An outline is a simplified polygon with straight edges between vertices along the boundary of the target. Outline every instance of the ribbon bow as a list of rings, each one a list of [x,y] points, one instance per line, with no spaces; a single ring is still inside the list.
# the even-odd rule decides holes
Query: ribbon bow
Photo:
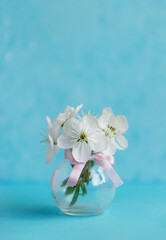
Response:
[[[95,160],[104,170],[108,176],[112,181],[116,188],[123,184],[123,182],[119,176],[116,172],[113,167],[114,163],[114,157],[112,156],[107,156],[101,153],[97,153],[96,155],[91,156],[90,160]],[[65,150],[65,158],[70,160],[71,164],[74,165],[74,166],[69,177],[67,182],[66,185],[72,187],[76,186],[77,183],[83,169],[86,163],[80,163],[75,160],[70,150]]]

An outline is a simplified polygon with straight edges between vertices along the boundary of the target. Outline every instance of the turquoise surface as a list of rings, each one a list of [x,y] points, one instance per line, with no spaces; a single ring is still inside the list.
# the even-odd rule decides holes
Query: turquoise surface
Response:
[[[101,215],[89,217],[76,217],[65,215],[58,210],[54,204],[48,184],[29,184],[6,184],[0,185],[0,240],[27,240],[31,239],[40,240],[51,239],[58,240],[75,239],[83,240],[87,239],[106,240],[162,240],[166,240],[166,184],[147,184],[129,183],[119,188],[113,201],[109,208]]]

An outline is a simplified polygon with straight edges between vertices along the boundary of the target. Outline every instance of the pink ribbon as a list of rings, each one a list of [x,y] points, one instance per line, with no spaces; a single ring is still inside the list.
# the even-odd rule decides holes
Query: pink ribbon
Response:
[[[104,170],[108,176],[112,181],[116,188],[123,184],[123,182],[119,176],[113,168],[114,162],[114,157],[112,156],[107,156],[101,153],[97,153],[96,155],[91,156],[90,160],[95,160]],[[66,184],[68,186],[72,186],[70,187],[76,186],[77,183],[83,169],[86,163],[80,163],[75,160],[70,150],[65,150],[65,158],[70,160],[71,164],[74,165],[71,173]]]

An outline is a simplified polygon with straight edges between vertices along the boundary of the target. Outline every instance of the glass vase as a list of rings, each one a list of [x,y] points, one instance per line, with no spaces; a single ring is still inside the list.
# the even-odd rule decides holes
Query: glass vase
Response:
[[[75,187],[70,187],[66,186],[67,179],[70,175],[72,170],[72,166],[69,160],[64,160],[55,171],[52,178],[51,185],[52,190],[52,194],[54,201],[59,209],[66,214],[72,215],[83,216],[101,214],[110,204],[115,194],[115,187],[114,185],[103,169],[99,166],[97,162],[93,160],[89,160],[86,164]]]

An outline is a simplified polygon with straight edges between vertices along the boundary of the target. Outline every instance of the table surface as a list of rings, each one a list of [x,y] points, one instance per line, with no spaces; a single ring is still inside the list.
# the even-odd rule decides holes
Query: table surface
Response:
[[[30,239],[38,240],[47,239],[61,240],[66,239],[76,239],[80,240],[85,239],[122,240],[135,240],[139,239],[162,240],[166,240],[166,184],[162,183],[145,183],[134,183],[124,184],[122,187],[118,188],[114,199],[109,208],[102,214],[97,216],[81,217],[76,217],[65,215],[58,210],[53,201],[50,190],[50,185],[46,183],[42,183],[38,184],[34,183],[7,183],[5,184],[0,184],[0,240],[11,240],[19,239],[23,240]]]

